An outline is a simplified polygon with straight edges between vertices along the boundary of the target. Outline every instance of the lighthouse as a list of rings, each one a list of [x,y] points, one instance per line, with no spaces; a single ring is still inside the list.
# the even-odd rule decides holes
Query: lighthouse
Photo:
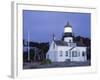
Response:
[[[62,39],[63,40],[66,42],[73,42],[73,36],[72,27],[68,21],[67,23],[64,27],[64,31]]]
[[[86,61],[87,61],[87,48],[84,44],[79,42],[76,42],[72,39],[74,39],[72,27],[68,21],[67,23],[64,27],[64,31],[62,36],[62,40],[59,40],[55,39],[55,38],[53,34],[53,39],[51,43],[48,51],[46,55],[46,59],[48,59],[52,61],[53,62],[64,62],[69,61],[67,62],[71,61],[75,61],[77,62],[81,61],[79,62]]]

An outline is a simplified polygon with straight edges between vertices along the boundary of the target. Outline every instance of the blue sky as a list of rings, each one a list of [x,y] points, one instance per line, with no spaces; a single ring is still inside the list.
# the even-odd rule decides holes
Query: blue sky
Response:
[[[77,36],[81,36],[90,38],[91,34],[91,14],[89,13],[83,13],[67,12],[60,12],[44,11],[39,11],[27,10],[23,10],[23,37],[26,41],[27,39],[27,35],[28,37],[27,33],[29,30],[30,36],[30,40],[36,42],[48,42],[52,40],[52,35],[55,34],[56,38],[57,39],[61,39],[62,35],[62,34],[64,31],[64,27],[67,23],[67,22],[71,23],[69,24],[72,25],[73,33]]]

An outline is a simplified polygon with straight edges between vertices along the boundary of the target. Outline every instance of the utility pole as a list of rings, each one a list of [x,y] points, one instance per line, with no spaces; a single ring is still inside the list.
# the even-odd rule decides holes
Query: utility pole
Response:
[[[28,61],[30,61],[30,41],[29,30],[28,33]]]

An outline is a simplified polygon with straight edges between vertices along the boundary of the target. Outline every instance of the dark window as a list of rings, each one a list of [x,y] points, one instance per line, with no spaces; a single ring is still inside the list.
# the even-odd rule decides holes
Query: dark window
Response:
[[[65,54],[66,54],[67,57],[68,55],[68,51],[67,50]]]
[[[71,40],[68,41],[71,42]]]
[[[53,47],[55,50],[55,44],[54,42]]]
[[[74,57],[74,51],[72,51],[72,57]]]
[[[85,52],[83,50],[82,55],[83,56],[85,56]]]
[[[79,56],[77,55],[77,51],[75,51],[75,57]]]

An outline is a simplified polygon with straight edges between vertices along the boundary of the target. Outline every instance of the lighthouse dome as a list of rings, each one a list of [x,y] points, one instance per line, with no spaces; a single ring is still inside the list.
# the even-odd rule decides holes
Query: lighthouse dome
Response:
[[[64,33],[72,33],[72,27],[69,23],[69,22],[66,23],[68,24],[64,26]]]

